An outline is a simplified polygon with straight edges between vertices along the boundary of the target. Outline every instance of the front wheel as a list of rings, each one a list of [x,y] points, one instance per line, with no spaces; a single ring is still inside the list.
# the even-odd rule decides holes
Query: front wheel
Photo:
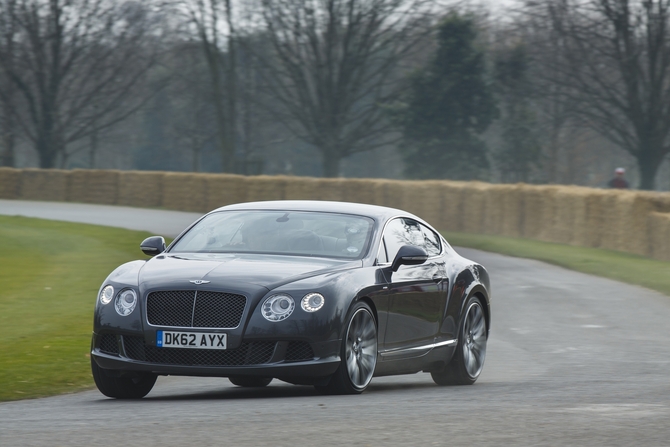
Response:
[[[329,394],[360,394],[367,388],[373,376],[377,359],[377,328],[373,314],[369,306],[363,302],[358,302],[353,306],[346,324],[347,329],[341,347],[341,363],[327,385],[315,387],[320,391]]]
[[[146,396],[152,389],[157,379],[157,374],[145,374],[135,377],[113,377],[108,375],[105,370],[99,367],[93,358],[91,358],[91,367],[94,380],[97,387],[101,393],[108,397],[120,399],[140,399]]]
[[[486,354],[487,332],[484,311],[481,303],[477,297],[473,296],[468,299],[466,304],[460,327],[457,349],[450,363],[441,371],[430,372],[434,382],[439,385],[467,385],[474,384],[482,371]]]

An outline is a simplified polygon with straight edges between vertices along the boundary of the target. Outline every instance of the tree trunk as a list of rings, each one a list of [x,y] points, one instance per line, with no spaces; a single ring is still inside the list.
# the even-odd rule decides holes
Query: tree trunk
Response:
[[[98,144],[98,139],[97,130],[94,130],[90,137],[89,154],[89,169],[95,169],[96,163],[96,156]]]
[[[657,155],[659,151],[652,151],[648,149],[646,150],[641,150],[637,158],[640,177],[640,184],[639,188],[642,190],[655,190],[655,178],[659,167],[664,158],[665,154]]]
[[[39,156],[39,166],[43,169],[47,169],[54,168],[56,160],[57,155],[57,151],[53,150],[52,145],[47,142],[43,141],[39,141],[36,146],[37,151]]]
[[[227,102],[227,129],[226,129],[228,148],[228,152],[233,162],[233,169],[234,166],[236,151],[237,94],[237,62],[234,21],[232,15],[232,8],[230,0],[225,1],[226,20],[229,28],[228,39],[228,58],[226,82],[227,92],[226,98]],[[243,170],[246,170],[245,164]]]
[[[340,151],[333,147],[322,149],[323,158],[323,162],[322,166],[323,172],[323,177],[328,177],[330,178],[339,177],[340,173],[340,162],[341,160]]]
[[[47,169],[56,167],[56,160],[59,154],[63,154],[63,161],[66,157],[58,133],[54,130],[52,121],[48,119],[42,122],[39,130],[40,132],[37,140],[35,144],[35,148],[38,153],[39,158],[40,168]]]
[[[15,156],[14,152],[15,140],[15,135],[8,117],[7,116],[5,122],[3,122],[2,137],[2,153],[0,156],[0,166],[9,167],[15,167]]]

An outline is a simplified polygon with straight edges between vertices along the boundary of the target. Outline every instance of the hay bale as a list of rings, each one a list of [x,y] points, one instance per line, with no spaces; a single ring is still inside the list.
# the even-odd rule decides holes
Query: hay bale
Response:
[[[338,189],[340,189],[343,199],[348,202],[368,204],[374,203],[375,197],[375,193],[373,187],[373,181],[368,179],[336,179]]]
[[[321,180],[309,177],[288,177],[285,186],[285,195],[287,200],[318,200],[321,195],[321,190],[323,187]]]
[[[169,172],[164,174],[161,205],[169,209],[184,211],[191,211],[204,212],[208,211],[206,194],[207,190],[206,175],[202,174]]]
[[[488,190],[486,184],[479,182],[470,182],[465,184],[462,190],[462,196],[461,200],[462,206],[462,213],[461,211],[462,220],[461,231],[472,233],[484,233],[484,228],[485,224],[484,220],[485,216],[486,197]]]
[[[141,207],[158,207],[162,206],[162,202],[163,178],[165,174],[163,172],[141,171],[124,171],[119,173],[118,186],[118,194],[117,205]]]
[[[604,215],[603,210],[606,205],[606,200],[607,192],[603,190],[598,190],[588,189],[583,196],[585,209],[584,213],[583,224],[579,226],[575,226],[573,239],[577,245],[588,247],[600,247],[602,242],[604,219]]]
[[[385,182],[380,188],[383,189],[383,201],[378,203],[382,206],[399,209],[403,209],[405,202],[404,190],[407,186],[407,182],[405,181],[394,180]]]
[[[553,211],[553,216],[550,228],[547,234],[547,239],[553,242],[568,244],[574,239],[575,225],[577,214],[577,206],[576,197],[571,187],[562,186],[558,186],[553,197],[554,202]]]
[[[422,197],[422,205],[425,209],[419,215],[437,229],[440,228],[444,228],[446,222],[444,210],[446,197],[445,198],[446,189],[443,181],[427,181],[426,185],[428,189]]]
[[[484,191],[485,195],[484,200],[482,231],[486,234],[498,235],[502,233],[503,223],[505,212],[505,196],[508,189],[507,185],[499,185],[483,184]]]
[[[581,246],[593,246],[588,238],[590,237],[587,231],[588,225],[588,198],[593,193],[592,189],[570,186],[568,187],[561,187],[557,193],[554,224],[554,230],[556,235],[556,239],[561,242]]]
[[[522,191],[523,186],[520,184],[515,185],[505,185],[502,189],[504,193],[502,202],[503,206],[501,225],[499,234],[511,237],[521,237],[522,231],[522,226],[524,207],[523,201],[524,197]]]
[[[289,182],[288,177],[282,176],[254,176],[252,177],[247,177],[245,182],[246,192],[246,200],[250,202],[259,201],[282,200],[286,198],[286,186]]]
[[[635,193],[622,196],[625,216],[625,219],[619,219],[618,224],[620,228],[618,230],[618,250],[641,255],[648,256],[649,252],[648,216],[654,211],[654,203],[651,196],[636,191]]]
[[[0,167],[0,199],[15,199],[19,198],[20,184],[21,170],[12,168]]]
[[[601,200],[601,210],[602,218],[600,228],[601,238],[599,246],[603,248],[645,255],[648,250],[647,231],[648,227],[647,216],[654,209],[651,202],[640,197],[639,193],[632,191],[606,191]]]
[[[521,232],[522,236],[527,238],[545,241],[551,241],[551,232],[554,216],[554,197],[557,191],[556,187],[523,185],[521,191],[523,208],[521,228]]]
[[[69,172],[68,180],[67,197],[67,201],[74,202],[102,204],[112,205],[117,203],[119,171],[113,170],[92,170],[76,169]]]
[[[387,206],[384,204],[388,203],[387,194],[387,188],[391,181],[384,179],[381,179],[372,181],[373,204],[383,206]]]
[[[338,179],[318,179],[315,186],[315,192],[317,200],[336,201],[349,201],[345,189],[346,180],[337,178]]]
[[[462,203],[463,191],[465,183],[463,182],[444,181],[440,183],[441,193],[440,214],[438,221],[434,224],[441,231],[463,231],[462,224]]]
[[[237,203],[242,203],[247,201],[246,188],[248,177],[240,175],[226,174],[202,174],[206,186],[206,204],[205,209],[209,211],[224,206]]]
[[[443,214],[444,190],[440,181],[424,181],[422,182],[411,182],[405,190],[404,199],[406,210],[420,217],[435,227],[441,229],[444,225],[442,218]]]
[[[29,200],[56,201],[67,201],[68,197],[68,188],[70,171],[51,169],[42,169],[31,168],[22,170],[20,182],[19,198]]]
[[[648,223],[649,244],[648,251],[648,256],[659,260],[670,261],[670,213],[651,212],[647,217]]]
[[[670,193],[665,192],[638,191],[638,194],[651,202],[653,206],[654,212],[665,213],[670,213]]]

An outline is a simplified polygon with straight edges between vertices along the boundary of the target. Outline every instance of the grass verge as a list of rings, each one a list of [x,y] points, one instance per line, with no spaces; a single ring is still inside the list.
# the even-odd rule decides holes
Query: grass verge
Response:
[[[643,286],[670,296],[670,263],[616,251],[581,247],[516,238],[498,236],[451,232],[442,232],[443,236],[453,245],[478,249],[516,257],[535,259],[577,271],[608,278],[631,284]]]
[[[96,226],[18,217],[0,216],[0,329],[0,401],[39,397],[70,392],[92,387],[93,383],[90,371],[89,352],[94,303],[100,284],[115,267],[129,260],[145,258],[138,245],[148,233]]]

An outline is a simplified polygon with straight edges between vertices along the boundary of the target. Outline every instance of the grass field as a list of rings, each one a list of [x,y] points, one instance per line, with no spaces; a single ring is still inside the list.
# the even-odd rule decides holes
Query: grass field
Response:
[[[99,285],[116,266],[129,260],[146,258],[139,250],[139,243],[148,233],[96,226],[17,217],[0,217],[0,360],[0,401],[4,401],[66,393],[93,387],[89,363],[89,349],[94,304]],[[670,264],[624,253],[503,237],[445,232],[445,236],[452,244],[521,257],[533,258],[575,270],[641,285],[670,295]]]
[[[646,287],[670,296],[670,263],[616,251],[580,247],[515,238],[464,233],[443,232],[444,237],[453,245],[478,249],[518,257],[534,259],[561,266],[569,269]]]
[[[146,258],[139,249],[139,244],[148,233],[96,226],[17,217],[0,216],[0,360],[0,401],[37,397],[76,391],[93,386],[89,361],[89,351],[94,305],[99,286],[108,274],[118,265],[129,260]]]

